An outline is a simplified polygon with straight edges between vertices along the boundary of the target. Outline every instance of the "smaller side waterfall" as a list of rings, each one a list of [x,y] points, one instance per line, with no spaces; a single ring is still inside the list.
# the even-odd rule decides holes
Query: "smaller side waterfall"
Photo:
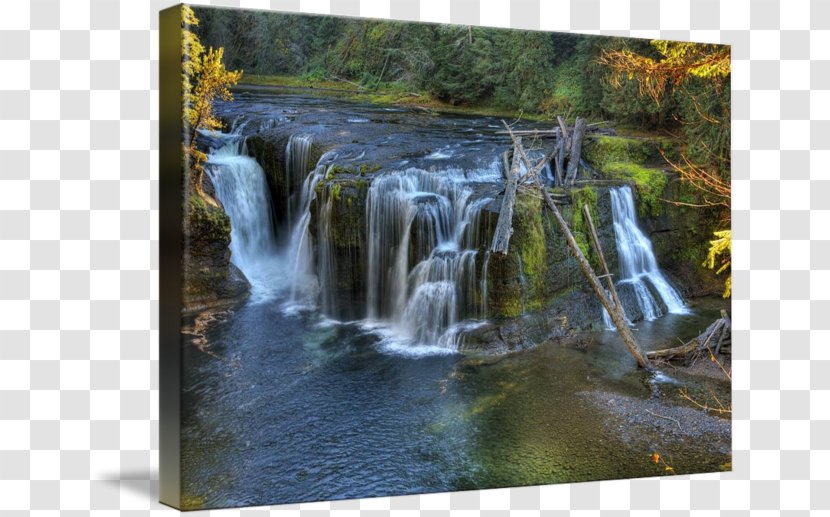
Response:
[[[653,320],[663,315],[663,305],[669,313],[682,314],[688,312],[681,297],[659,269],[651,242],[638,226],[631,187],[625,186],[610,190],[614,226],[620,271],[619,283],[631,285],[645,320]]]
[[[246,276],[251,283],[255,294],[265,295],[272,290],[274,285],[270,277],[276,274],[275,267],[277,248],[271,209],[271,201],[264,171],[254,159],[247,155],[247,150],[239,138],[230,138],[224,146],[210,154],[205,169],[216,190],[216,196],[223,206],[231,221],[231,260]]]

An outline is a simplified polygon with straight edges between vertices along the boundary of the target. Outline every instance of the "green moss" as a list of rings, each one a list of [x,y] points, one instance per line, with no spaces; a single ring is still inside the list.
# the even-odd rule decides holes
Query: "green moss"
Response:
[[[344,178],[328,183],[321,197],[323,203],[321,207],[330,202],[331,206],[329,225],[329,235],[330,243],[337,249],[355,249],[361,247],[365,242],[364,234],[365,222],[365,209],[366,191],[358,189],[358,183],[364,180],[357,180]]]
[[[503,300],[500,313],[498,315],[503,317],[510,318],[517,317],[521,315],[523,311],[523,305],[520,296],[515,297]]]
[[[592,247],[590,243],[590,231],[586,220],[583,213],[583,207],[587,205],[591,214],[591,218],[596,222],[598,218],[597,206],[598,198],[597,192],[590,186],[571,190],[570,197],[572,206],[571,223],[571,229],[575,239],[583,254],[593,265],[598,259],[592,251]]]
[[[188,201],[188,228],[191,238],[203,241],[213,241],[217,240],[229,243],[231,230],[230,218],[221,208],[208,204],[202,196],[194,194],[189,196]]]
[[[515,204],[513,222],[515,243],[518,247],[521,258],[522,268],[526,281],[525,310],[540,310],[544,304],[545,277],[548,268],[545,229],[543,222],[541,202],[538,198],[530,194],[518,196]]]
[[[640,200],[638,210],[641,216],[659,216],[662,209],[661,197],[667,183],[667,178],[662,170],[625,162],[614,162],[606,165],[603,170],[608,178],[631,181],[635,184]]]
[[[358,167],[344,166],[337,164],[332,166],[327,174],[326,180],[330,180],[338,175],[358,175],[362,177],[366,176],[367,174],[371,174],[381,169],[380,164],[370,164],[362,163]]]
[[[623,162],[642,164],[657,151],[654,144],[646,140],[631,138],[607,136],[600,136],[588,141],[583,149],[583,157],[596,168],[604,172],[608,164]]]
[[[381,166],[378,164],[369,164],[363,163],[358,167],[357,172],[362,177],[368,174],[371,174],[381,169]]]

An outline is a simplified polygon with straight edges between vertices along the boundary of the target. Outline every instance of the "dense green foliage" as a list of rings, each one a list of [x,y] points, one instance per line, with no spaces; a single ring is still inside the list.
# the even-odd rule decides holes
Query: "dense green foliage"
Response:
[[[577,115],[596,121],[607,120],[632,133],[645,130],[653,144],[657,132],[662,133],[658,148],[636,139],[593,139],[585,144],[584,158],[606,177],[632,182],[639,194],[641,215],[657,216],[667,201],[662,198],[666,182],[665,170],[672,168],[689,188],[680,202],[691,207],[705,206],[709,226],[723,227],[729,218],[730,142],[729,47],[715,45],[511,30],[465,26],[428,24],[249,11],[193,8],[201,22],[195,29],[205,46],[224,47],[224,59],[229,69],[244,69],[251,80],[296,86],[315,86],[359,91],[370,100],[396,103],[402,100],[428,107],[484,112],[506,117],[521,116],[552,120],[559,115],[572,122]],[[523,257],[533,269],[533,256]],[[372,171],[360,169],[361,177]]]
[[[197,31],[205,44],[225,48],[225,61],[230,69],[244,69],[248,74],[302,77],[311,81],[338,80],[358,84],[367,90],[393,85],[405,91],[429,96],[454,105],[493,105],[545,116],[564,115],[570,120],[578,114],[596,119],[605,119],[645,129],[670,127],[696,109],[687,96],[666,95],[666,100],[658,105],[649,98],[638,95],[639,82],[634,79],[611,85],[609,68],[597,62],[604,50],[625,49],[657,58],[661,54],[648,41],[572,34],[549,33],[462,26],[424,24],[317,16],[299,16],[265,12],[194,8],[201,21]]]

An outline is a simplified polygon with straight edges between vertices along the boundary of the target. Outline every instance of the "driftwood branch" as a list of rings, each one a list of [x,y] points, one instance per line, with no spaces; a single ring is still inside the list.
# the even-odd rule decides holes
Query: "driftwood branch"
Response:
[[[650,362],[640,349],[626,320],[621,306],[615,306],[613,301],[607,296],[599,278],[593,270],[576,242],[572,233],[553,200],[535,173],[536,168],[530,162],[522,147],[520,138],[515,136],[506,122],[502,121],[509,133],[514,144],[514,152],[518,151],[527,169],[532,172],[534,181],[541,192],[546,204],[553,214],[556,221],[565,236],[567,242],[572,251],[583,274],[603,306],[607,310],[625,345],[640,367],[651,368]]]
[[[645,411],[653,416],[674,422],[678,427],[678,429],[682,431],[682,428],[680,422],[675,418],[663,415],[658,414],[646,409]]]
[[[656,359],[667,360],[674,358],[683,357],[708,349],[715,336],[721,337],[730,332],[727,326],[728,318],[722,317],[711,324],[703,333],[686,343],[676,347],[661,350],[651,351],[646,354],[649,359],[656,360]]]

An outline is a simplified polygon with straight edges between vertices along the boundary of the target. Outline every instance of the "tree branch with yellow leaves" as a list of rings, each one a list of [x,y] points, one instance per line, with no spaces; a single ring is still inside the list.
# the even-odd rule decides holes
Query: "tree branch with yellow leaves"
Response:
[[[189,29],[198,25],[199,21],[192,9],[186,5],[182,5],[182,62],[183,66],[182,81],[182,92],[184,104],[184,121],[186,129],[184,137],[184,147],[188,165],[194,174],[191,178],[197,192],[202,193],[202,184],[203,164],[207,157],[197,146],[196,142],[199,129],[218,129],[223,125],[214,113],[214,100],[232,100],[231,86],[236,85],[242,75],[242,70],[232,71],[226,70],[223,61],[224,48],[210,48],[206,51],[196,34]]]

